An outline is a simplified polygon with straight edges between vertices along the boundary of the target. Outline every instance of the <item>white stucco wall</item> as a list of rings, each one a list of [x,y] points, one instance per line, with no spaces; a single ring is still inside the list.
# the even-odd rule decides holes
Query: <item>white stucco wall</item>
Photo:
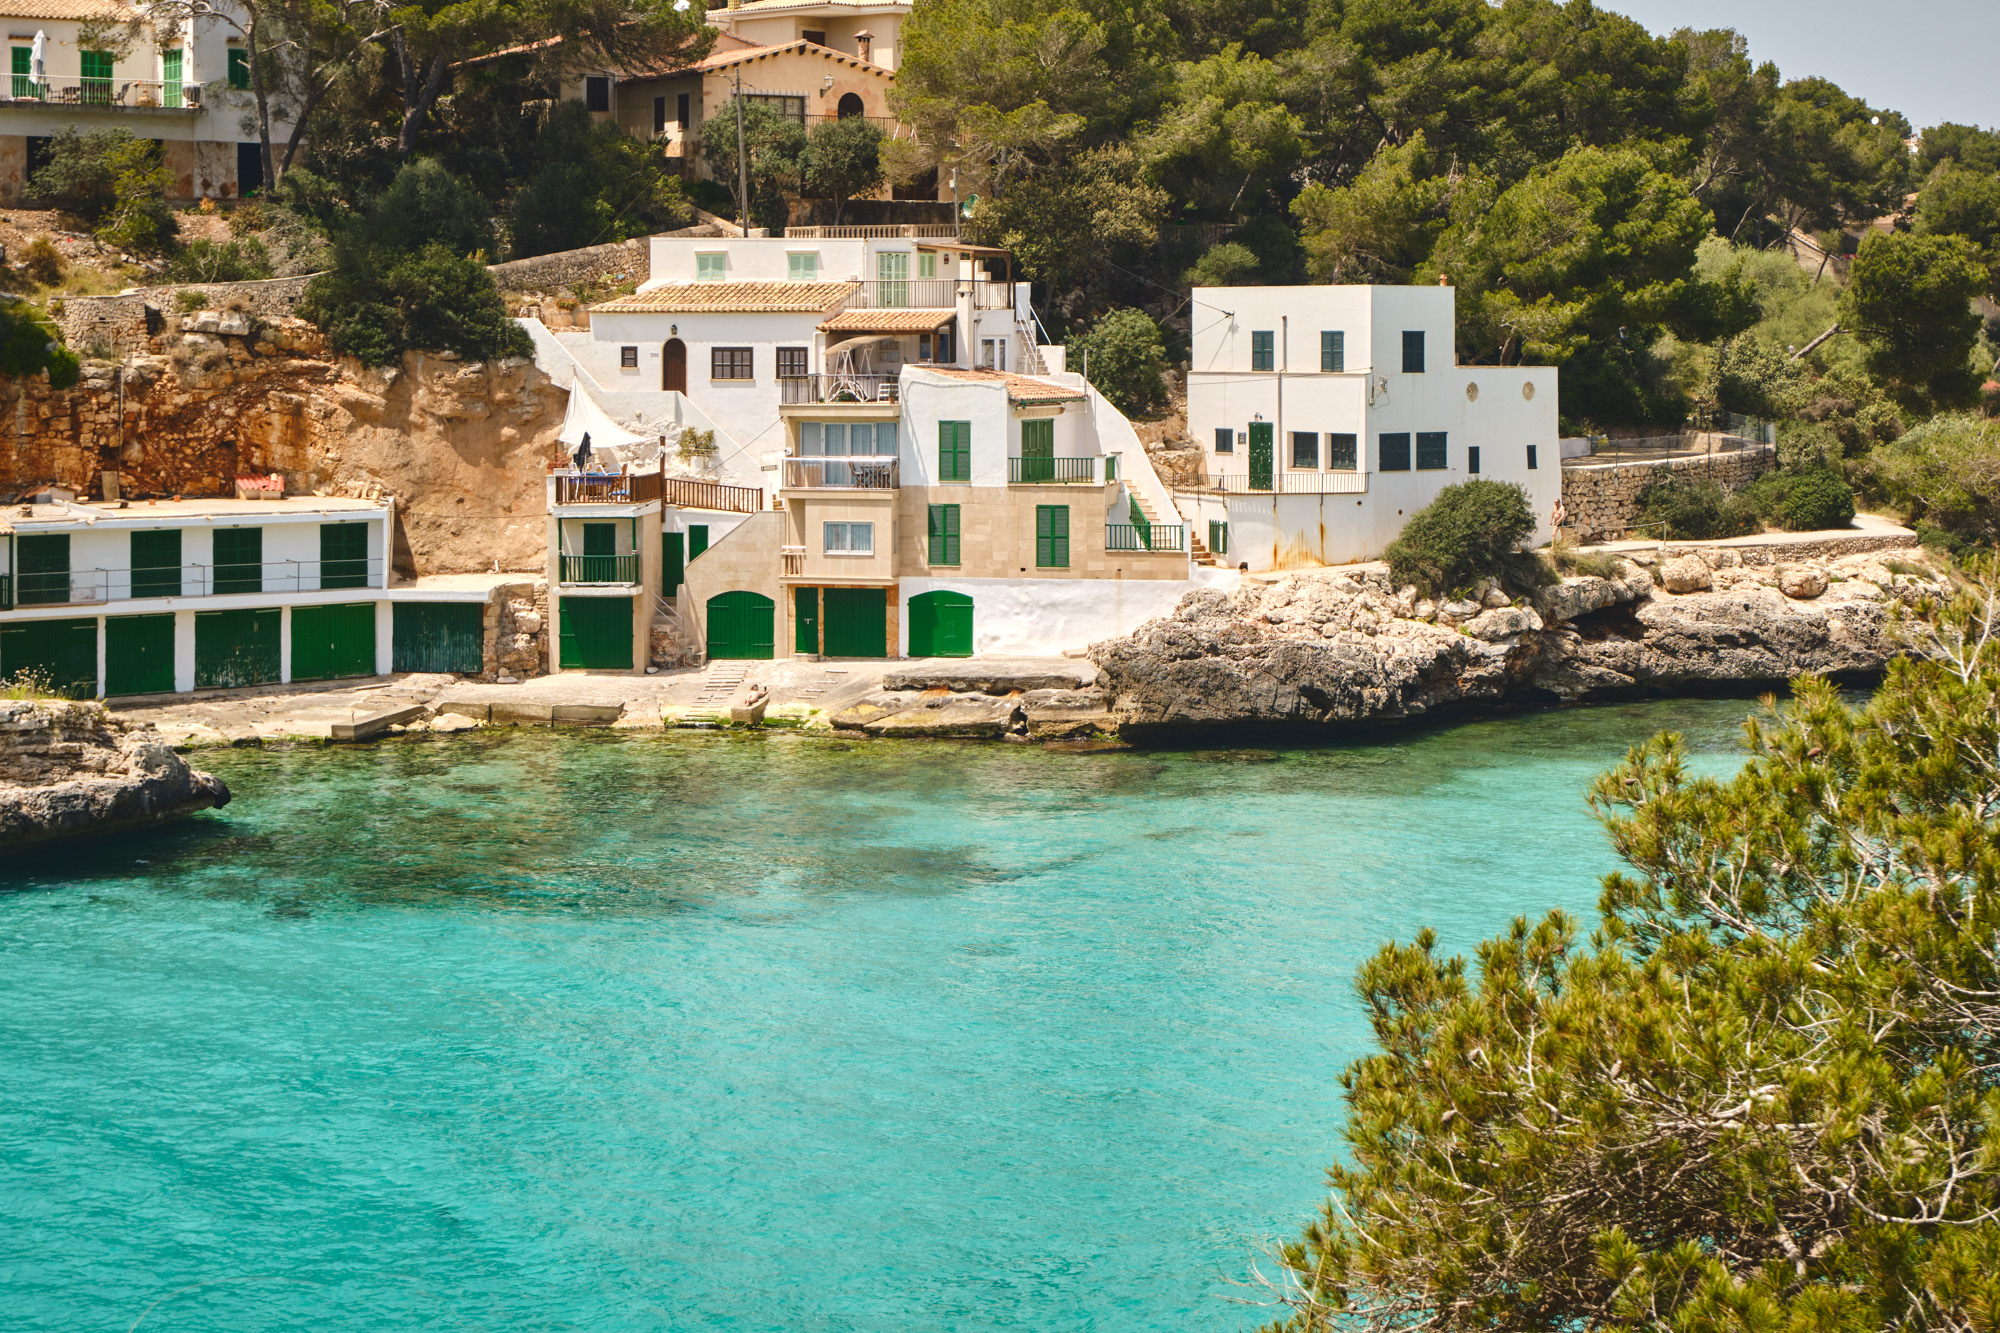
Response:
[[[971,423],[971,476],[968,484],[977,487],[1006,487],[1010,449],[1018,456],[1019,424],[1012,420],[1004,384],[997,380],[989,382],[964,381],[906,366],[901,376],[902,424],[899,436],[901,478],[903,486],[931,486],[943,484],[937,474],[940,421],[967,421]]]
[[[899,582],[899,643],[909,643],[909,598],[938,589],[961,593],[973,598],[974,652],[979,655],[1018,656],[1057,656],[1067,649],[1081,649],[1095,642],[1129,633],[1148,620],[1169,614],[1188,591],[1216,582],[1212,577],[1186,580],[1080,580],[905,578]]]

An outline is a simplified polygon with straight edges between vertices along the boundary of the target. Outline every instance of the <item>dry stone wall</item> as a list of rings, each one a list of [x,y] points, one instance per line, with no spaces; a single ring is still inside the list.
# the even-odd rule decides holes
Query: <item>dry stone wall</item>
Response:
[[[82,354],[93,352],[127,355],[151,351],[151,340],[177,325],[182,292],[198,296],[206,309],[268,320],[291,316],[312,277],[308,276],[257,281],[157,287],[110,296],[64,298],[51,313],[66,345]]]
[[[1563,467],[1562,495],[1567,525],[1584,543],[1622,538],[1639,517],[1639,495],[1650,486],[1664,481],[1713,479],[1733,490],[1746,484],[1775,465],[1775,449],[1765,444],[1727,453],[1664,460]]]
[[[585,282],[623,276],[644,283],[650,274],[650,253],[647,239],[642,238],[516,260],[488,266],[498,288],[504,292],[548,291]]]

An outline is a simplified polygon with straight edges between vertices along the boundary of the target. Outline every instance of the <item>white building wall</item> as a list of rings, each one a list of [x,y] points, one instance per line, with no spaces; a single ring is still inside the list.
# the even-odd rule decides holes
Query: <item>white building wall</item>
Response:
[[[959,380],[914,368],[905,368],[899,383],[903,407],[899,437],[901,484],[908,487],[966,483],[976,487],[1006,487],[1009,455],[1018,456],[1020,427],[1012,420],[1004,384],[999,381],[982,382]],[[971,422],[971,476],[969,481],[944,482],[937,476],[939,423],[943,421]]]
[[[1133,631],[1147,621],[1171,613],[1183,595],[1211,580],[1028,579],[906,578],[899,580],[899,643],[909,643],[909,598],[932,591],[950,590],[973,598],[974,653],[981,655],[1020,656],[1051,656]]]

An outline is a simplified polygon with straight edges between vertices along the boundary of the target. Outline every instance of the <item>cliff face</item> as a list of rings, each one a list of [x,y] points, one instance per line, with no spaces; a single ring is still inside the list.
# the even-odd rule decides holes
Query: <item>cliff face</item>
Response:
[[[0,701],[0,852],[35,844],[150,825],[194,811],[226,805],[231,797],[221,780],[193,769],[148,726],[136,728],[115,718],[100,704],[52,700]]]
[[[174,318],[150,339],[151,352],[87,364],[79,386],[55,391],[42,378],[0,379],[0,491],[51,481],[94,495],[101,471],[119,472],[125,495],[232,495],[236,475],[283,472],[288,492],[359,496],[386,492],[398,501],[397,570],[412,575],[541,568],[545,541],[544,463],[553,459],[567,395],[526,361],[467,363],[446,355],[409,353],[400,366],[374,369],[328,355],[316,329],[300,320],[207,310]]]
[[[1940,578],[1914,549],[1888,557],[1916,573],[1896,573],[1875,553],[1821,563],[1745,565],[1733,550],[1671,560],[1658,572],[1622,561],[1614,578],[1572,577],[1527,599],[1511,599],[1490,588],[1481,599],[1436,604],[1391,585],[1385,565],[1297,574],[1231,594],[1201,589],[1184,598],[1174,615],[1090,649],[1124,728],[1133,732],[1273,723],[1319,726],[1404,720],[1455,708],[1620,697],[1647,691],[1683,691],[1777,684],[1801,673],[1864,676],[1881,671],[1897,647],[1888,630],[1888,603],[1944,589]]]

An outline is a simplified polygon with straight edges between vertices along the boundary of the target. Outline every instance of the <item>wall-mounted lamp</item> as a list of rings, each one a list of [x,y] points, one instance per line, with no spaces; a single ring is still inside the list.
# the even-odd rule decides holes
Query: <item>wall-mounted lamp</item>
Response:
[[[677,324],[670,324],[670,336],[677,336],[678,332],[678,328]]]
[[[1253,421],[1262,423],[1265,419],[1260,412],[1253,415]]]
[[[822,98],[833,87],[835,80],[833,76],[828,75],[823,77],[823,86],[821,92]]]

